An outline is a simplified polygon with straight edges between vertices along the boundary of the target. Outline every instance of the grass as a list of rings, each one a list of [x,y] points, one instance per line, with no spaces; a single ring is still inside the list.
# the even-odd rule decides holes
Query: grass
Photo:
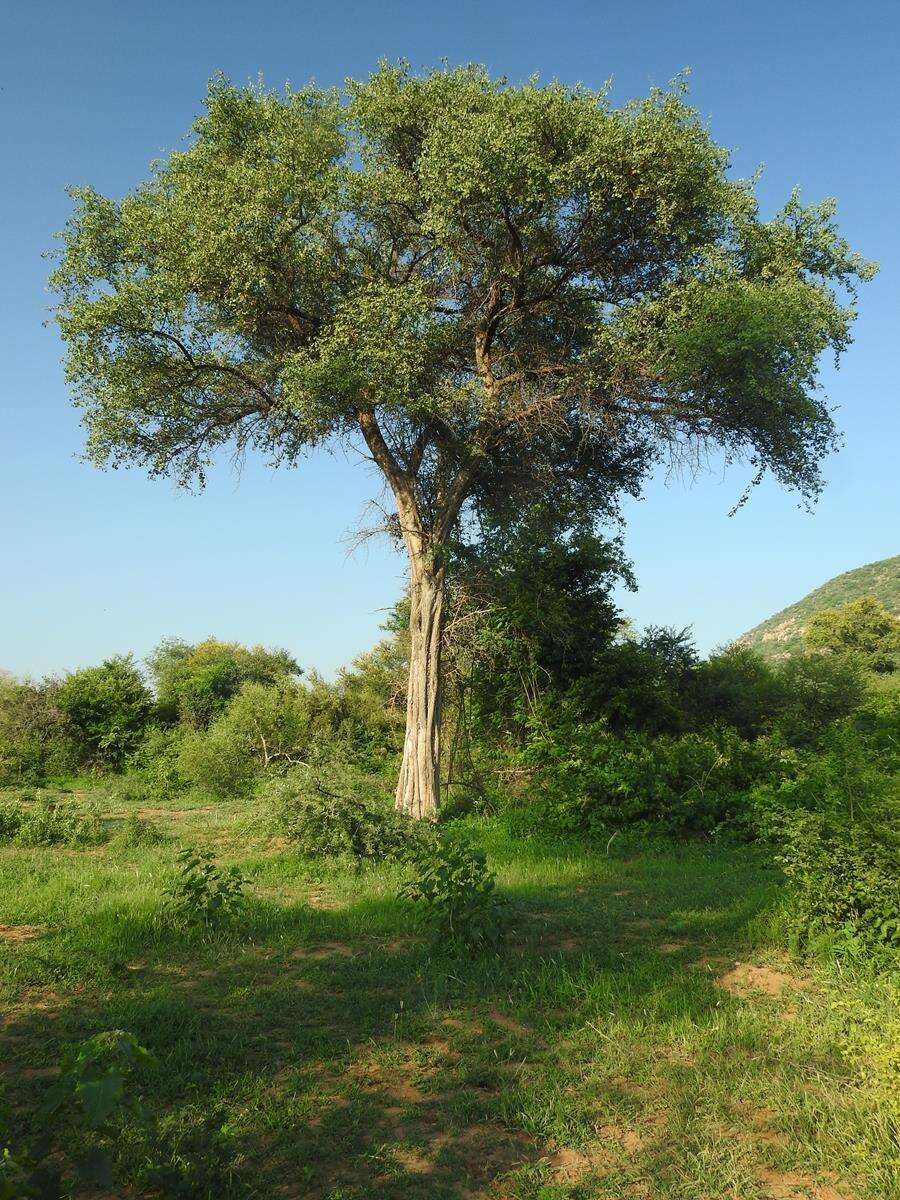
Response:
[[[0,847],[0,971],[2,1095],[14,1151],[39,1134],[39,1109],[65,1048],[104,1029],[124,1028],[155,1053],[160,1066],[143,1084],[152,1136],[126,1124],[118,1136],[120,1195],[234,1198],[582,1200],[629,1197],[674,1200],[862,1200],[900,1196],[894,1124],[859,1064],[840,1052],[848,1014],[873,1018],[891,1001],[883,977],[792,963],[777,944],[778,876],[750,850],[709,844],[589,846],[515,839],[496,822],[472,823],[517,914],[505,953],[472,959],[443,958],[417,932],[409,906],[395,899],[403,869],[305,862],[267,835],[265,822],[242,806],[181,799],[147,814],[139,799],[96,793],[112,834],[140,810],[162,841],[118,837],[88,849]],[[161,920],[162,897],[180,844],[207,845],[251,878],[250,899],[233,930],[204,938],[174,931]]]

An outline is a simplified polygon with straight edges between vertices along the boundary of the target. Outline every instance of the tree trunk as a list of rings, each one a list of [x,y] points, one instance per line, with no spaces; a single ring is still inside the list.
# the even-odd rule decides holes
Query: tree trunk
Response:
[[[440,787],[441,677],[441,646],[444,622],[445,572],[411,556],[410,576],[409,663],[406,728],[403,757],[396,792],[396,806],[398,810],[416,818],[435,819],[438,811]]]

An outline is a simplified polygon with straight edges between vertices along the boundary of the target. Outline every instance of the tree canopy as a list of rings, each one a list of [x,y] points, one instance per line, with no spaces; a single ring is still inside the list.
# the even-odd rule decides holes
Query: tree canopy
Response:
[[[889,673],[895,670],[900,662],[900,618],[891,613],[874,597],[862,597],[837,608],[822,610],[811,617],[804,631],[804,639],[809,649],[836,654],[848,654],[857,656],[864,667],[882,673]]]
[[[417,76],[405,65],[382,64],[368,79],[335,91],[310,87],[280,92],[213,79],[189,146],[154,165],[149,179],[120,202],[81,187],[52,282],[59,294],[57,316],[67,347],[67,377],[84,412],[90,459],[99,464],[139,464],[184,483],[199,482],[220,446],[260,450],[274,461],[292,463],[313,447],[342,440],[360,448],[380,469],[396,500],[393,528],[410,557],[411,659],[407,749],[400,789],[415,812],[433,809],[446,548],[450,540],[552,488],[593,511],[609,511],[621,489],[636,491],[651,461],[664,454],[696,464],[711,444],[810,497],[821,488],[820,461],[835,445],[835,426],[816,382],[820,355],[848,345],[855,284],[874,272],[836,232],[833,202],[804,206],[795,193],[771,220],[762,220],[752,182],[731,180],[728,157],[687,102],[683,83],[616,108],[605,89],[493,79],[482,67],[442,68]]]

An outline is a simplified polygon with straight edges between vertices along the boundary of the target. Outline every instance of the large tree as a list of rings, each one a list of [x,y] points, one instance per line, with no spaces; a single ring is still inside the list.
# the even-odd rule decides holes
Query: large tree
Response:
[[[394,530],[409,558],[410,660],[405,748],[397,791],[398,806],[418,816],[434,814],[438,804],[441,646],[450,540],[478,532],[478,513],[512,511],[531,496],[561,487],[571,502],[607,504],[617,488],[635,488],[649,460],[666,452],[699,460],[711,444],[810,496],[820,487],[819,462],[834,444],[834,426],[816,384],[819,355],[846,348],[853,311],[853,284],[871,271],[836,233],[831,203],[804,207],[794,195],[773,220],[761,220],[751,183],[730,180],[727,156],[686,101],[682,84],[616,109],[605,92],[558,84],[513,86],[475,66],[413,75],[406,66],[382,65],[366,82],[348,82],[343,93],[310,87],[278,93],[213,80],[188,148],[154,165],[149,179],[119,203],[79,188],[54,279],[70,384],[84,410],[89,457],[98,464],[136,463],[186,484],[199,482],[219,446],[256,449],[283,463],[336,438],[359,446],[380,470],[395,500]]]

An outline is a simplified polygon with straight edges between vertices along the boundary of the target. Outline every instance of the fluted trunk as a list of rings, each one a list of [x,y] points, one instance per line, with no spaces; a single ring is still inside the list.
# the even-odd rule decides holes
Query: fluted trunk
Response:
[[[443,567],[436,569],[422,560],[411,562],[410,581],[409,667],[406,729],[403,756],[396,792],[396,809],[417,818],[436,819],[439,804],[440,778],[441,684],[441,646],[444,620],[445,576]]]

